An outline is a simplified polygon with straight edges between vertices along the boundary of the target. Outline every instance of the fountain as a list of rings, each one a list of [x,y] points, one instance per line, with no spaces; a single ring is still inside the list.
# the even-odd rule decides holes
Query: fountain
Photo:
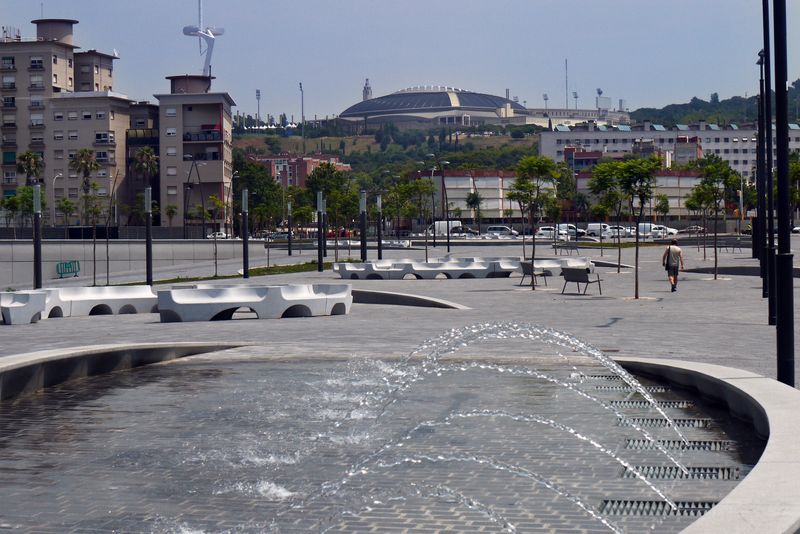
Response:
[[[764,444],[748,441],[746,430],[712,407],[701,408],[697,399],[648,380],[641,383],[598,350],[560,331],[517,323],[485,323],[454,330],[427,341],[401,360],[347,359],[288,361],[270,357],[268,347],[247,346],[61,385],[3,408],[0,428],[5,497],[0,505],[0,527],[173,532],[357,532],[384,525],[457,531],[484,525],[487,531],[524,532],[538,527],[617,532],[647,530],[678,532],[719,501],[749,471]],[[699,441],[720,444],[714,451],[695,447]]]

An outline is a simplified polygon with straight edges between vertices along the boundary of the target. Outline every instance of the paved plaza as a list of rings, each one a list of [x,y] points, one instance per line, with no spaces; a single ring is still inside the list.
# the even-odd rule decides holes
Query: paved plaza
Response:
[[[216,429],[249,442],[265,444],[258,422],[281,401],[252,397],[244,411],[227,406],[228,392],[252,391],[247,382],[262,383],[257,371],[242,374],[239,367],[199,356],[170,367],[163,375],[156,370],[126,374],[95,378],[85,392],[74,386],[58,399],[45,395],[42,403],[20,400],[7,439],[21,438],[26,443],[5,466],[14,481],[26,473],[46,476],[45,485],[17,486],[10,498],[23,502],[43,498],[50,508],[41,514],[42,532],[59,532],[59,514],[73,532],[138,531],[144,525],[156,532],[305,532],[322,523],[335,532],[499,532],[508,519],[523,533],[537,526],[527,515],[546,518],[548,528],[607,531],[565,502],[516,479],[513,486],[495,472],[546,457],[525,448],[535,439],[550,440],[549,434],[501,422],[490,434],[480,427],[441,434],[425,429],[415,433],[413,455],[391,457],[396,462],[474,462],[475,449],[502,461],[486,472],[483,466],[443,472],[438,464],[405,470],[404,489],[397,491],[395,478],[380,479],[376,503],[361,502],[365,494],[357,492],[356,515],[342,515],[338,504],[322,499],[312,515],[285,513],[276,524],[241,522],[243,518],[264,517],[257,510],[303,484],[309,493],[340,452],[321,452],[311,428],[307,437],[321,464],[271,485],[258,482],[256,474],[273,471],[258,464],[267,455],[236,443],[224,444]],[[305,381],[297,373],[310,373],[332,361],[401,361],[425,339],[472,324],[493,322],[537,324],[563,331],[614,356],[665,358],[725,365],[775,377],[775,329],[767,324],[767,303],[758,277],[723,274],[718,280],[702,270],[713,266],[713,252],[684,245],[686,267],[676,293],[671,293],[660,260],[663,247],[645,247],[640,250],[640,299],[634,299],[634,270],[599,266],[603,295],[594,284],[581,296],[572,285],[561,295],[562,283],[557,275],[535,289],[518,285],[521,278],[351,281],[354,288],[417,294],[453,302],[467,308],[449,309],[354,303],[350,315],[274,320],[238,320],[201,323],[160,323],[157,314],[80,317],[44,320],[34,324],[0,328],[0,357],[31,351],[112,343],[177,342],[253,343],[259,346],[228,351],[247,365],[253,351],[278,363],[285,379],[271,386],[277,398],[300,394],[306,411],[288,412],[289,403],[275,415],[302,422],[336,410],[337,388],[329,370],[305,382],[324,384],[309,392],[280,390]],[[547,413],[547,403],[538,408],[490,376],[456,385],[426,383],[416,404],[402,404],[385,418],[387,426],[349,428],[347,424],[329,426],[357,459],[361,438],[371,432],[373,439],[393,441],[403,434],[405,418],[441,419],[457,396],[467,409],[480,388],[496,409],[517,413]],[[458,355],[490,362],[540,357],[543,350],[509,341],[466,346]],[[550,479],[565,483],[579,472],[598,468],[579,449],[550,455],[546,470]],[[595,495],[592,506],[605,494],[650,499],[647,491],[626,486],[615,467],[602,478],[611,486],[594,488],[574,479],[583,494]],[[521,244],[486,245],[461,242],[452,246],[452,256],[521,256]],[[249,283],[312,283],[342,281],[331,271],[252,278]],[[673,480],[666,487],[690,500],[717,499],[725,486],[683,486]],[[656,531],[678,531],[689,519],[660,524],[641,517],[616,518],[617,524],[635,531],[655,525]],[[757,266],[747,249],[720,252],[721,270]],[[69,498],[71,481],[83,480],[85,469],[97,474],[87,489],[86,520],[80,521],[83,500]],[[204,264],[156,272],[156,278],[212,275],[213,265]],[[252,483],[225,487],[226,465],[244,465]],[[270,264],[312,260],[316,255],[310,250],[289,258],[284,250],[271,250]],[[38,521],[6,512],[0,528],[18,529]],[[455,487],[482,489],[494,497],[473,503]],[[384,257],[424,259],[424,250],[386,250]],[[616,261],[617,251],[581,250],[597,260]],[[686,430],[690,439],[725,439],[700,428]],[[207,458],[203,444],[241,457]],[[628,402],[611,386],[597,389],[614,402]],[[192,498],[205,487],[215,488],[212,501]],[[242,265],[232,261],[219,266],[222,274],[235,273]],[[105,454],[98,459],[91,452],[96,441],[105,441]],[[297,370],[281,367],[295,360],[316,361]],[[634,264],[634,249],[622,249],[622,264]],[[645,463],[653,461],[647,452],[624,452]],[[115,276],[113,282],[135,281],[139,272]],[[395,367],[379,367],[369,372],[392,377]],[[287,465],[302,447],[284,449]],[[553,256],[550,247],[538,245],[537,257]],[[460,391],[437,405],[438,392]],[[442,245],[428,251],[432,258],[447,254]],[[159,421],[184,409],[186,419]],[[289,435],[279,432],[272,453]],[[266,257],[252,259],[253,266],[266,264]],[[800,283],[795,279],[795,302],[800,298]],[[267,416],[271,430],[284,428]],[[132,495],[135,501],[120,501],[118,494]],[[110,400],[105,398],[109,387],[118,392]],[[451,454],[443,459],[433,455],[440,450]],[[68,453],[60,454],[59,434]],[[601,506],[615,507],[613,499]]]

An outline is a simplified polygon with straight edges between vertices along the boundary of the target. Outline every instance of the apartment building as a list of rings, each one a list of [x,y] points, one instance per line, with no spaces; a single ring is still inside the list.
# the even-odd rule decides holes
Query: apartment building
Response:
[[[636,143],[651,142],[656,152],[673,155],[680,161],[687,161],[692,155],[714,154],[726,161],[748,181],[754,178],[754,167],[756,163],[757,133],[756,125],[750,124],[737,125],[733,124],[722,126],[701,121],[691,125],[677,125],[672,129],[646,121],[634,126],[620,125],[612,127],[587,123],[571,127],[563,125],[555,126],[553,130],[540,133],[540,154],[548,156],[557,161],[563,160],[568,147],[576,147],[589,151],[599,151],[610,155],[633,153]],[[789,124],[789,151],[800,151],[800,125]],[[774,148],[773,158],[777,154]]]
[[[81,178],[69,168],[69,161],[80,148],[93,149],[101,168],[91,175],[91,180],[97,183],[100,196],[114,194],[115,182],[124,179],[124,165],[117,160],[117,143],[123,143],[129,123],[128,109],[130,102],[125,95],[113,92],[112,80],[114,56],[91,50],[79,53],[73,38],[73,26],[79,22],[71,19],[38,19],[31,22],[36,26],[36,39],[23,39],[19,32],[5,30],[0,40],[0,96],[2,100],[2,120],[0,124],[2,159],[2,191],[4,196],[14,196],[18,186],[25,185],[25,177],[17,174],[16,165],[18,155],[29,150],[41,154],[43,163],[43,172],[40,179],[49,208],[46,214],[52,224],[65,222],[62,215],[55,212],[55,204],[61,197],[79,199]]]
[[[291,185],[299,187],[305,187],[307,177],[318,167],[323,163],[328,163],[334,166],[337,171],[351,171],[351,165],[340,162],[339,157],[335,155],[316,154],[309,156],[292,155],[287,152],[271,156],[253,155],[249,156],[250,159],[267,167],[272,177],[281,183],[283,189]]]
[[[195,223],[188,215],[198,207],[208,209],[212,206],[210,195],[214,196],[231,205],[232,157],[232,107],[236,105],[228,93],[215,93],[210,91],[213,77],[200,75],[167,76],[170,83],[170,93],[153,95],[159,102],[158,127],[160,154],[160,190],[157,197],[163,209],[172,205],[177,209],[174,219],[184,225]],[[232,214],[227,208],[221,213],[215,213],[208,227],[219,228],[231,222]]]

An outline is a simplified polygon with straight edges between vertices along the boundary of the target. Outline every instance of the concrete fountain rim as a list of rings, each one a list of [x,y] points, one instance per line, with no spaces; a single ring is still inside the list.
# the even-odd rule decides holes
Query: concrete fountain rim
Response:
[[[630,371],[659,379],[677,386],[694,390],[702,397],[724,404],[734,416],[750,422],[761,437],[768,437],[766,446],[758,462],[747,476],[713,508],[683,531],[688,534],[713,532],[738,533],[788,533],[800,530],[800,458],[796,453],[796,438],[800,433],[800,419],[796,415],[800,400],[800,391],[758,374],[725,366],[668,359],[615,357],[615,361]],[[168,343],[109,344],[47,350],[13,355],[0,358],[0,402],[8,401],[69,380],[113,372],[188,356],[247,346],[259,346],[263,343],[185,343]]]

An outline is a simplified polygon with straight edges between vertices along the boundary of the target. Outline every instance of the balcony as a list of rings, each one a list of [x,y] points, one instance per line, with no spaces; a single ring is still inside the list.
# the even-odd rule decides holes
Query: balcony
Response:
[[[12,123],[8,122],[10,123],[4,123],[0,125],[0,129],[4,131],[16,130],[17,129],[17,125],[16,123]]]
[[[16,84],[13,82],[6,82],[1,85],[0,84],[0,89],[7,92],[15,92],[16,90]]]
[[[42,122],[31,122],[28,127],[32,130],[40,130],[45,128],[45,124]]]
[[[37,148],[43,148],[45,147],[45,143],[44,139],[31,139],[29,145],[30,149]]]
[[[16,72],[16,65],[12,63],[2,63],[4,64],[0,64],[0,72]]]
[[[116,146],[116,141],[113,139],[95,139],[93,142],[93,146],[109,146],[113,147]]]
[[[28,86],[28,90],[31,91],[43,91],[46,87],[42,84],[32,84]]]
[[[17,148],[17,143],[16,139],[5,139],[7,140],[2,140],[2,142],[0,142],[0,146],[4,149]]]
[[[99,157],[101,158],[96,158],[97,163],[101,164],[102,165],[116,165],[116,163],[115,158]]]
[[[43,102],[36,102],[34,101],[29,103],[28,109],[33,110],[38,110],[46,108]]]
[[[28,68],[29,71],[43,71],[44,67],[43,63],[31,63]]]
[[[15,103],[10,103],[4,102],[1,108],[5,111],[16,111],[17,107]]]
[[[207,143],[210,142],[217,143],[222,141],[222,136],[220,130],[208,130],[204,131],[186,131],[183,135],[183,141],[186,143],[203,142]]]

